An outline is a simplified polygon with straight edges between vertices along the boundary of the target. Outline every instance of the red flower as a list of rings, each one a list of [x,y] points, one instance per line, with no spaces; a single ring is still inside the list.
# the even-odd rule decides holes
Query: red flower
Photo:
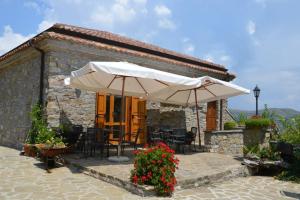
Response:
[[[142,182],[144,182],[148,179],[147,178],[146,176],[142,176]]]
[[[133,150],[133,154],[137,155],[139,152],[139,150]]]
[[[137,184],[138,180],[138,176],[136,175],[135,174],[132,178],[134,184]]]

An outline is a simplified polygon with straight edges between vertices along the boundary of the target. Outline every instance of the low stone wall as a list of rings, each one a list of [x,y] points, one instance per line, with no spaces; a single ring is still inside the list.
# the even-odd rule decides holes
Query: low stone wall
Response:
[[[271,132],[271,130],[267,129],[244,129],[244,145],[247,146],[255,146],[253,145],[267,146],[269,143]]]
[[[269,143],[271,132],[269,129],[236,129],[234,130],[228,130],[218,131],[206,132],[204,135],[204,140],[206,148],[210,152],[222,153],[237,156],[243,156],[243,147],[246,146],[255,146],[253,145],[267,146]]]
[[[243,130],[239,129],[235,130],[228,130],[220,131],[206,132],[204,135],[204,139],[205,145],[207,148],[209,152],[221,153],[238,156],[243,156],[243,149],[244,143],[243,138]]]

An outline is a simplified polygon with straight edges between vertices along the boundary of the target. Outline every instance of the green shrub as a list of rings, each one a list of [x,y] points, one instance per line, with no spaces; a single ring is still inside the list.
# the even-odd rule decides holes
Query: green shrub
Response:
[[[245,125],[245,121],[247,120],[247,115],[246,114],[241,112],[242,113],[239,113],[237,117],[237,121],[239,125]]]
[[[169,195],[173,192],[175,184],[176,184],[175,171],[178,165],[178,159],[174,155],[174,150],[170,149],[167,145],[163,143],[159,143],[159,144],[153,147],[140,151],[135,151],[134,168],[131,172],[131,178],[130,176],[131,181],[135,184],[142,184],[153,185],[156,192],[160,195],[164,196]]]
[[[236,122],[232,121],[228,121],[230,122],[225,122],[224,125],[224,129],[227,130],[231,130],[235,128],[236,128],[237,125]]]
[[[277,160],[281,160],[280,159],[279,153],[274,151],[275,150],[270,147],[259,147],[259,145],[255,145],[251,146],[245,146],[243,149],[244,155],[254,155],[261,159]]]
[[[271,121],[269,119],[263,118],[260,118],[256,119],[247,119],[245,122],[246,128],[249,129],[264,128],[266,128],[270,126],[271,125]]]
[[[29,131],[27,136],[26,143],[32,144],[43,143],[51,145],[51,146],[57,144],[62,144],[62,138],[57,136],[53,130],[47,126],[46,120],[44,120],[43,116],[43,112],[42,108],[40,104],[35,104],[37,105],[34,105],[30,114],[30,115],[32,121],[32,125],[30,130]]]
[[[298,157],[289,167],[289,168],[283,171],[277,176],[276,177],[277,179],[285,181],[290,181],[298,183],[300,183],[300,160]]]
[[[288,120],[282,117],[280,117],[280,121],[282,126],[281,134],[279,136],[279,140],[287,142],[293,144],[300,144],[300,115],[293,118],[289,119]]]

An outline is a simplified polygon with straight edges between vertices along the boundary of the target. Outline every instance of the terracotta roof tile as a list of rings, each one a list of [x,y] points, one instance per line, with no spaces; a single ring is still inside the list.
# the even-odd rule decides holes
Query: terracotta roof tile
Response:
[[[156,46],[121,36],[107,32],[83,28],[68,25],[60,24],[56,24],[50,28],[34,37],[30,40],[20,45],[14,49],[8,52],[0,57],[0,61],[4,60],[17,52],[29,47],[31,42],[36,43],[46,38],[51,38],[59,40],[66,40],[87,45],[90,45],[110,50],[148,58],[170,63],[189,67],[196,68],[202,71],[211,72],[221,74],[227,76],[231,79],[235,79],[235,75],[227,72],[227,69],[220,65],[212,63],[196,58],[158,47]]]

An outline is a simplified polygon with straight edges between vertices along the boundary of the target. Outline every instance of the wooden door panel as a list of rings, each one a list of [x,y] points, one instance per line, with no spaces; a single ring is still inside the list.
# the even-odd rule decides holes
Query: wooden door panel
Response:
[[[126,97],[125,106],[125,120],[122,124],[125,128],[125,139],[134,142],[138,129],[141,128],[142,130],[138,139],[138,143],[146,143],[146,101],[142,100],[137,97]],[[113,115],[115,103],[115,96],[106,96],[105,94],[101,94],[97,93],[96,112],[96,126],[103,128],[103,127],[115,129],[119,129],[120,122],[114,121],[114,117]],[[118,138],[113,137],[112,131],[109,138],[114,140]]]
[[[216,119],[216,113],[217,115],[216,108],[216,101],[212,101],[214,102],[208,102],[207,105],[206,123],[206,129],[207,131],[211,131],[216,130],[216,124],[217,126]]]
[[[96,126],[102,128],[104,127],[105,120],[106,106],[105,102],[106,96],[102,94],[97,93],[96,96],[97,94],[96,98],[97,100],[96,113]]]
[[[143,129],[139,136],[138,141],[137,139],[138,144],[147,142],[145,141],[146,137],[145,126],[146,119],[145,121],[146,115],[146,101],[140,99],[136,97],[132,97],[131,102],[131,141],[134,142],[135,138],[139,128]]]

